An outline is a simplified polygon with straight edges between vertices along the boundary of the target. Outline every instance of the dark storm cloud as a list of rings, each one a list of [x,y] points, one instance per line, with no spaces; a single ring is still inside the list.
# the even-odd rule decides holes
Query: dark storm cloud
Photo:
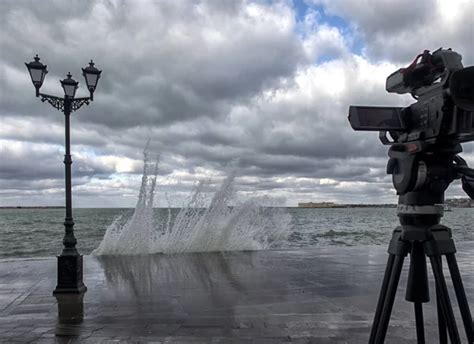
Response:
[[[456,41],[460,51],[472,45],[472,24],[449,26],[449,19],[440,23],[436,35],[427,33],[427,23],[434,18],[441,19],[438,7],[426,2],[406,3],[382,2],[328,2],[324,4],[328,13],[342,16],[367,43],[362,57],[349,51],[351,33],[318,22],[319,16],[310,11],[298,22],[291,2],[203,1],[127,1],[123,0],[69,1],[50,0],[45,2],[3,0],[0,42],[1,81],[0,88],[0,190],[6,205],[25,201],[60,203],[62,197],[64,122],[63,114],[36,98],[24,64],[37,52],[50,69],[42,92],[61,93],[59,82],[69,70],[80,83],[79,96],[87,96],[80,70],[92,57],[103,73],[93,102],[72,115],[72,139],[74,190],[79,206],[133,205],[140,180],[142,151],[146,141],[150,139],[150,151],[160,153],[159,188],[182,200],[197,179],[213,179],[213,188],[233,166],[236,170],[236,188],[247,195],[270,194],[287,198],[290,205],[313,198],[350,202],[393,199],[390,178],[385,173],[388,149],[380,144],[376,133],[353,132],[347,123],[347,109],[350,104],[408,105],[411,99],[387,94],[384,90],[385,77],[416,52],[412,50],[423,36],[430,45],[439,45],[435,39]],[[470,7],[460,7],[459,19],[469,19]],[[326,57],[325,63],[313,64],[322,57]]]
[[[275,87],[280,79],[292,75],[300,61],[304,60],[304,53],[290,28],[283,27],[277,18],[256,17],[258,13],[249,12],[246,6],[215,7],[211,4],[155,2],[99,1],[79,11],[77,16],[68,15],[58,20],[57,13],[68,13],[68,3],[52,2],[49,12],[37,11],[26,3],[8,2],[1,49],[9,52],[2,57],[8,68],[3,111],[12,115],[21,115],[39,110],[42,116],[47,112],[30,98],[22,102],[27,80],[16,84],[11,80],[19,68],[24,74],[24,66],[19,58],[28,59],[32,56],[24,47],[32,47],[39,52],[51,72],[46,78],[57,80],[74,66],[76,78],[80,79],[79,70],[90,57],[95,57],[98,66],[104,70],[93,109],[83,109],[79,120],[98,123],[111,127],[127,128],[138,125],[162,125],[175,121],[203,116],[214,117],[225,114],[232,103],[244,101],[265,88]],[[20,31],[19,26],[27,33],[35,29],[47,37],[46,41],[37,39],[41,35],[37,32],[30,37]],[[24,44],[18,44],[17,36],[21,36]],[[234,18],[242,18],[242,23]]]
[[[271,178],[275,176],[287,177],[289,176],[309,178],[331,178],[343,181],[374,181],[378,178],[386,178],[385,169],[386,159],[382,158],[358,159],[338,159],[334,158],[322,159],[315,159],[281,156],[264,156],[260,157],[261,161],[257,161],[257,156],[255,159],[247,158],[243,158],[238,162],[241,166],[241,175],[250,175],[265,178]],[[254,182],[257,184],[258,180]]]
[[[59,146],[41,145],[27,145],[21,144],[9,146],[3,143],[0,152],[2,159],[2,167],[0,171],[0,179],[33,180],[40,180],[45,179],[50,180],[63,178],[64,174],[62,161],[64,157]],[[93,177],[108,176],[116,171],[113,167],[99,160],[87,159],[85,157],[76,155],[74,158],[74,172],[75,177]]]

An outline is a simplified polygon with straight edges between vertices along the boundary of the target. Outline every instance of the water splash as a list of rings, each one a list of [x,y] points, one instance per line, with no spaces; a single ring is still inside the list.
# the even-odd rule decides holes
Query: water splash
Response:
[[[99,246],[93,253],[97,255],[133,255],[140,254],[252,250],[261,250],[279,246],[286,242],[289,232],[291,217],[283,208],[268,207],[268,205],[277,205],[276,201],[269,198],[253,198],[239,203],[235,202],[234,182],[235,176],[231,171],[213,196],[210,204],[206,208],[205,195],[209,182],[199,182],[191,194],[188,203],[173,217],[170,208],[166,219],[155,219],[153,209],[153,205],[158,167],[158,159],[153,162],[149,160],[147,149],[145,149],[143,175],[137,204],[133,214],[129,219],[117,218],[107,229],[103,239]],[[237,204],[231,207],[233,203]]]
[[[139,252],[147,253],[153,251],[153,241],[155,234],[153,214],[154,194],[158,169],[159,157],[158,155],[155,161],[149,161],[148,142],[143,153],[144,157],[144,163],[142,179],[137,203],[133,215],[123,224],[123,216],[116,218],[108,228],[98,248],[91,253],[93,254],[136,254]]]

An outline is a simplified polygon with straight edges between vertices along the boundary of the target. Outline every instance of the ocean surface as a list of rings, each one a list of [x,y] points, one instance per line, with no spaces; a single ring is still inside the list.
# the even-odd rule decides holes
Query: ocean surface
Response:
[[[281,208],[277,211],[288,215],[290,219],[283,239],[271,246],[271,248],[312,248],[326,246],[388,245],[392,230],[399,224],[395,208],[359,208],[325,209]],[[0,209],[0,257],[41,257],[58,255],[62,248],[64,209]],[[100,245],[106,231],[117,218],[126,219],[132,216],[134,209],[115,209],[74,209],[75,232],[78,242],[77,247],[82,254],[89,254]],[[474,241],[474,208],[455,208],[451,211],[445,213],[442,223],[451,227],[455,241]],[[159,233],[166,222],[173,221],[181,210],[178,209],[153,209],[154,226]],[[213,229],[214,233],[220,229]]]

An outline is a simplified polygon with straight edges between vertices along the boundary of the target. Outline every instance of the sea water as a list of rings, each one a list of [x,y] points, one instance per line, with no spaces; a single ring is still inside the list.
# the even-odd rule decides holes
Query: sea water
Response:
[[[336,246],[387,245],[390,239],[392,230],[399,224],[395,208],[353,208],[331,209],[280,208],[291,217],[289,225],[289,236],[269,248],[316,248],[326,246]],[[34,257],[57,256],[61,251],[64,232],[64,209],[0,209],[0,257]],[[99,246],[106,231],[116,219],[123,224],[133,215],[134,209],[115,208],[111,209],[98,208],[94,209],[74,209],[75,233],[78,242],[77,247],[82,254],[89,254]],[[450,212],[446,212],[441,222],[451,227],[455,241],[474,241],[474,208],[455,208]],[[169,209],[154,209],[153,214],[157,228],[166,225]],[[174,207],[170,211],[172,217],[176,217],[182,210]]]
[[[156,188],[156,178],[158,171],[158,161],[151,159],[145,151],[143,176],[135,209],[74,209],[75,233],[78,240],[78,249],[83,254],[111,255],[246,250],[297,248],[313,248],[331,246],[388,245],[392,230],[399,224],[395,208],[343,208],[325,209],[285,208],[270,198],[237,199],[234,187],[235,176],[231,171],[217,190],[212,193],[211,202],[207,201],[209,183],[205,181],[197,183],[186,204],[179,208],[154,208],[155,197],[165,197]],[[0,209],[0,257],[27,257],[54,256],[61,252],[62,246],[64,209],[50,209]],[[474,241],[474,208],[456,208],[445,214],[441,222],[451,227],[456,241]]]

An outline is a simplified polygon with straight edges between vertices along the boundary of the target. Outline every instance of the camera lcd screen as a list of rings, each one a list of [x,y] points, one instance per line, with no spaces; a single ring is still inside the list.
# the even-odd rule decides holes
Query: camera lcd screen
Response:
[[[349,113],[349,120],[353,129],[356,130],[365,130],[378,131],[382,130],[393,131],[404,131],[404,126],[401,115],[402,115],[402,108],[390,107],[375,107],[355,106],[351,106]]]

